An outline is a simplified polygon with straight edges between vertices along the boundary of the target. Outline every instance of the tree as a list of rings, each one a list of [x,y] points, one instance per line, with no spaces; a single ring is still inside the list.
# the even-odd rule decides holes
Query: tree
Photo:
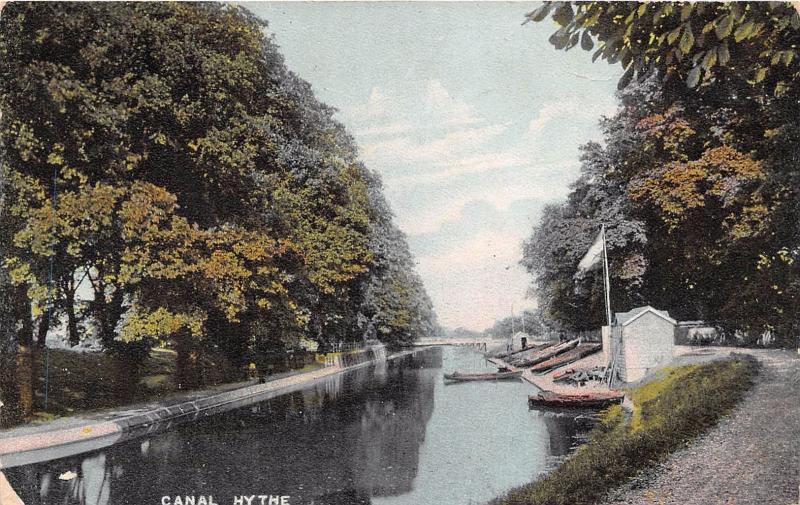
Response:
[[[524,243],[522,264],[534,277],[533,293],[537,297],[544,319],[571,330],[584,330],[607,324],[602,273],[597,270],[585,276],[577,276],[577,265],[595,239],[602,225],[606,226],[607,244],[610,274],[612,281],[612,307],[623,307],[641,300],[640,290],[647,263],[641,251],[648,241],[644,224],[630,215],[627,195],[612,176],[612,171],[617,164],[610,151],[593,142],[583,146],[581,176],[571,187],[572,191],[564,204],[550,204],[544,209],[539,223],[528,240]],[[617,123],[606,122],[603,129],[610,135]],[[613,138],[624,141],[629,137],[623,132]]]
[[[525,310],[518,316],[510,316],[497,320],[493,325],[482,332],[484,336],[499,338],[508,338],[515,332],[522,331],[524,327],[526,333],[532,335],[534,339],[542,336],[547,329],[543,323],[539,309],[535,310]]]
[[[731,330],[760,335],[766,330],[778,335],[778,342],[789,342],[797,332],[797,261],[800,250],[797,228],[798,172],[793,161],[797,155],[799,107],[795,99],[798,79],[797,43],[800,38],[800,12],[787,3],[729,4],[677,3],[554,3],[546,3],[528,15],[528,20],[541,21],[549,15],[561,26],[550,39],[557,49],[580,47],[627,69],[619,84],[623,111],[605,124],[609,168],[605,175],[625,190],[625,215],[642,223],[646,241],[640,253],[641,272],[637,295],[671,310],[678,316],[711,319]]]
[[[424,289],[422,282],[414,270],[414,262],[404,234],[393,224],[391,211],[382,193],[382,182],[377,175],[371,174],[369,180],[371,207],[373,212],[370,248],[374,253],[374,260],[370,272],[363,285],[364,299],[361,311],[365,319],[368,334],[392,346],[408,345],[418,337],[433,337],[440,332],[431,301]]]
[[[549,40],[558,49],[568,50],[578,45],[588,51],[594,50],[593,61],[601,57],[612,64],[621,64],[626,71],[619,83],[621,89],[635,78],[645,79],[655,70],[666,79],[676,76],[684,79],[690,88],[712,83],[716,79],[734,73],[780,96],[796,91],[797,78],[800,73],[800,54],[796,45],[800,39],[800,10],[788,2],[711,3],[697,2],[583,2],[572,4],[568,2],[546,2],[525,17],[538,23],[549,16],[560,26]]]
[[[87,320],[107,351],[118,358],[134,394],[138,370],[153,344],[172,346],[178,353],[178,382],[187,388],[203,382],[194,366],[205,350],[221,351],[239,368],[261,349],[286,350],[308,335],[321,341],[360,340],[366,331],[363,310],[372,278],[390,270],[377,255],[376,230],[391,229],[391,216],[382,214],[369,171],[360,164],[353,139],[333,117],[335,110],[316,99],[309,85],[289,71],[262,22],[240,7],[220,4],[53,4],[9,4],[0,20],[0,143],[5,188],[13,197],[3,199],[2,267],[15,287],[16,340],[21,350],[31,346],[35,326],[43,343],[51,313],[66,317],[71,342],[80,340],[79,321]],[[402,321],[403,343],[415,337],[434,316],[400,233],[403,265],[381,296],[402,298],[398,305],[373,305],[370,317]],[[76,301],[77,286],[88,281],[94,296],[83,304]]]

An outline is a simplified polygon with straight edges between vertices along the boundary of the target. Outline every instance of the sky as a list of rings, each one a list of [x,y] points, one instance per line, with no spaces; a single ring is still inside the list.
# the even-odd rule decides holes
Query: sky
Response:
[[[443,326],[483,330],[501,318],[536,306],[536,300],[527,295],[532,279],[519,264],[523,240],[529,236],[545,204],[563,200],[579,172],[579,146],[591,140],[600,141],[599,119],[616,111],[615,89],[622,69],[602,62],[591,64],[591,54],[576,48],[568,52],[556,51],[547,41],[555,25],[543,23],[521,25],[525,14],[537,6],[531,3],[321,2],[244,3],[251,11],[269,23],[268,32],[275,38],[289,68],[311,84],[318,98],[339,110],[336,116],[356,138],[362,160],[381,175],[398,226],[406,233],[420,274]]]

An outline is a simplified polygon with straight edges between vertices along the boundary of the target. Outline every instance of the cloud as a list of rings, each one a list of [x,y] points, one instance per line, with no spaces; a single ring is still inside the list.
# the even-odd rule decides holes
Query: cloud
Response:
[[[464,326],[477,330],[488,328],[496,319],[509,315],[512,305],[516,311],[535,307],[535,301],[525,297],[530,278],[518,264],[521,254],[521,236],[508,230],[482,231],[466,242],[453,243],[451,249],[439,255],[419,255],[418,268],[434,301],[442,323],[447,326]]]
[[[577,169],[579,163],[570,157],[559,161],[543,162],[526,155],[518,150],[509,150],[471,155],[451,161],[438,162],[430,165],[433,169],[427,172],[391,177],[385,179],[389,185],[397,187],[408,187],[426,185],[444,185],[461,177],[478,175],[492,172],[496,175],[504,173],[511,176],[510,172],[515,171],[529,173],[532,177],[537,178],[543,173],[556,173],[565,170]]]
[[[400,136],[364,145],[361,153],[367,162],[378,163],[386,162],[415,164],[421,162],[442,164],[442,160],[453,159],[458,159],[459,153],[474,152],[483,144],[504,132],[507,127],[506,125],[490,125],[481,127],[461,129],[447,133],[442,136],[420,142],[410,136]]]
[[[476,115],[473,108],[465,102],[453,98],[439,80],[432,80],[427,82],[427,91],[425,97],[425,102],[431,112],[431,115],[440,120],[442,125],[453,127],[457,127],[470,126],[482,123],[484,121]]]
[[[396,99],[377,87],[373,87],[367,101],[363,104],[350,108],[345,114],[349,119],[357,124],[360,123],[371,122],[377,120],[392,119],[398,108],[398,104]]]
[[[414,130],[413,124],[408,121],[401,121],[378,126],[367,127],[360,129],[355,132],[356,136],[360,137],[375,136],[382,136],[386,135],[391,136],[410,132]]]
[[[495,319],[509,314],[510,307],[535,306],[535,302],[524,298],[531,279],[519,265],[521,245],[544,204],[566,197],[569,182],[579,174],[579,145],[588,140],[586,132],[595,133],[598,115],[614,113],[614,100],[594,102],[588,108],[580,96],[547,101],[528,114],[491,117],[491,110],[482,116],[475,107],[451,93],[439,79],[407,84],[401,91],[374,87],[364,103],[343,112],[354,131],[365,164],[382,174],[387,196],[396,214],[398,226],[407,233],[423,279],[442,323],[480,329],[490,326]]]
[[[424,101],[430,109],[438,111],[439,123],[419,119],[420,125],[414,128],[408,116],[398,122],[366,128],[357,133],[362,139],[362,155],[370,166],[383,167],[387,185],[408,188],[424,185],[438,185],[462,177],[492,172],[498,173],[541,166],[548,153],[559,145],[559,140],[582,132],[586,123],[595,123],[599,114],[612,114],[616,109],[614,102],[602,103],[591,109],[582,108],[577,100],[569,100],[545,103],[530,120],[523,131],[515,131],[510,123],[494,124],[475,115],[472,107],[453,99],[439,81],[432,81],[427,84]],[[388,100],[382,92],[373,92],[373,98],[380,103],[400,103],[396,100]],[[566,153],[572,163],[577,158],[577,143],[563,140],[573,147],[574,153]],[[551,128],[557,129],[553,135],[547,132]],[[460,128],[452,129],[447,125],[456,125]]]
[[[434,184],[461,176],[473,174],[478,174],[496,170],[502,170],[527,165],[530,161],[519,158],[516,154],[507,152],[485,153],[469,155],[459,159],[435,162],[432,166],[436,171],[419,174],[401,176],[389,179],[389,184],[403,186],[411,186],[423,184]]]
[[[444,254],[423,256],[418,259],[418,267],[421,272],[434,272],[456,274],[468,272],[473,272],[482,268],[491,267],[492,263],[498,263],[509,265],[518,261],[521,255],[521,244],[517,235],[510,235],[503,230],[486,230],[465,243],[458,243]]]
[[[563,119],[570,114],[579,113],[582,111],[577,104],[573,102],[552,102],[544,105],[539,111],[536,117],[530,121],[526,134],[528,136],[534,136],[540,134],[548,124],[557,119]]]
[[[444,178],[449,184],[430,184],[412,189],[413,178],[405,184],[396,185],[390,180],[386,182],[390,196],[394,196],[395,201],[404,202],[410,194],[416,195],[419,202],[411,202],[410,208],[398,213],[397,221],[400,228],[411,236],[436,232],[445,224],[456,221],[461,217],[464,209],[468,204],[476,202],[485,202],[501,210],[507,209],[517,202],[525,200],[548,202],[565,197],[568,191],[567,184],[577,173],[578,162],[567,159],[559,162],[538,165],[530,164],[514,170],[514,175],[478,184],[467,181],[462,182]],[[437,174],[416,176],[422,179],[441,176]]]
[[[402,90],[389,90],[373,87],[366,102],[342,111],[346,119],[357,126],[356,134],[363,132],[369,135],[392,133],[404,126],[402,133],[413,130],[421,131],[457,129],[476,126],[484,123],[484,119],[478,116],[471,105],[452,96],[440,81],[435,79],[416,84],[410,83]]]

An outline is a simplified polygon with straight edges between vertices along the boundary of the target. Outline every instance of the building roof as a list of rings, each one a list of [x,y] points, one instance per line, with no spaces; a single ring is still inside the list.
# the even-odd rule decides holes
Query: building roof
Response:
[[[615,315],[616,323],[621,326],[626,326],[628,325],[643,315],[649,312],[654,314],[670,322],[671,324],[676,325],[678,322],[670,317],[667,311],[658,310],[648,305],[642,307],[638,307],[627,312],[616,313]]]

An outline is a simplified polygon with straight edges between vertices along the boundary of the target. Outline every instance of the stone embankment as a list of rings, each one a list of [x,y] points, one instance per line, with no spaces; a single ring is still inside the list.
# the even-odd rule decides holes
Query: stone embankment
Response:
[[[359,353],[358,359],[338,360],[331,366],[304,373],[296,374],[263,383],[247,385],[233,389],[225,388],[193,393],[190,400],[185,396],[129,408],[65,418],[41,425],[28,425],[0,432],[0,469],[60,458],[106,447],[127,439],[170,428],[174,425],[191,421],[203,416],[211,415],[262,401],[306,387],[309,383],[385,360],[397,358],[423,350],[419,349],[397,353],[387,357],[382,345]]]

